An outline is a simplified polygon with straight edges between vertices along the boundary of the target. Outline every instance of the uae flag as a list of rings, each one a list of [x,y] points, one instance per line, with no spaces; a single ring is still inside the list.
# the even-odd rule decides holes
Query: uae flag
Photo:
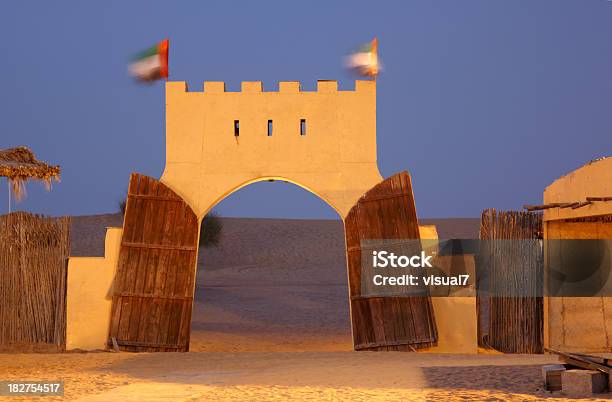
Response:
[[[377,49],[378,43],[377,38],[375,38],[369,43],[364,45],[357,51],[347,57],[346,62],[347,67],[362,76],[376,77],[378,75],[380,68]]]
[[[169,43],[168,39],[166,39],[140,53],[134,58],[129,66],[129,71],[131,75],[140,80],[149,82],[163,78],[168,76],[168,59]]]

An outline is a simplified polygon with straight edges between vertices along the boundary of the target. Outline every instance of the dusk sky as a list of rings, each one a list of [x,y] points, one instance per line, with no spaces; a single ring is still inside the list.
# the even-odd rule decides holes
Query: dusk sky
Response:
[[[166,37],[170,39],[170,80],[187,81],[191,90],[201,90],[203,81],[225,81],[229,90],[239,90],[241,81],[263,81],[265,90],[276,90],[278,81],[301,81],[304,90],[314,90],[318,79],[338,79],[340,89],[353,89],[353,79],[343,68],[343,56],[377,35],[384,70],[378,78],[377,109],[378,164],[384,178],[404,169],[411,173],[419,217],[478,217],[484,208],[519,209],[525,203],[541,203],[543,189],[557,178],[598,157],[612,155],[612,0],[426,0],[418,1],[205,1],[3,2],[0,14],[0,148],[26,145],[41,159],[62,166],[62,180],[48,193],[40,183],[28,183],[28,197],[16,208],[53,215],[76,215],[115,212],[133,171],[160,178],[165,160],[164,84],[138,85],[126,74],[130,56]],[[338,218],[335,212],[315,196],[291,184],[265,182],[239,190],[215,208],[224,216],[313,218]],[[0,213],[7,212],[7,187],[5,179],[0,180]]]

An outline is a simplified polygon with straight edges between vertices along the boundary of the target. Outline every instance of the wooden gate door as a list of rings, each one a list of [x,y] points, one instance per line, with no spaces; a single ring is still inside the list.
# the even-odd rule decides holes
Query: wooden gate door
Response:
[[[122,351],[188,351],[189,342],[198,236],[198,219],[192,210],[177,194],[160,182],[152,178],[134,173],[130,179],[117,272],[115,277],[109,345],[115,340]]]
[[[345,220],[345,229],[349,277],[350,299],[354,346],[355,350],[374,350],[407,351],[432,346],[437,343],[437,331],[430,296],[396,296],[390,297],[361,295],[361,264],[362,242],[372,239],[420,239],[419,231],[410,178],[407,172],[402,172],[383,181],[364,194],[350,211]]]

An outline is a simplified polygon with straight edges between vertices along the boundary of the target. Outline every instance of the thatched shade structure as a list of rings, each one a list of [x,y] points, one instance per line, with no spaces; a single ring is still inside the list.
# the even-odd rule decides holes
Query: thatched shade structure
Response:
[[[24,194],[24,184],[29,180],[37,180],[44,181],[49,190],[52,180],[60,181],[60,166],[52,166],[38,160],[30,150],[26,147],[17,147],[3,150],[0,150],[0,177],[7,177],[12,188],[16,199],[21,199]]]

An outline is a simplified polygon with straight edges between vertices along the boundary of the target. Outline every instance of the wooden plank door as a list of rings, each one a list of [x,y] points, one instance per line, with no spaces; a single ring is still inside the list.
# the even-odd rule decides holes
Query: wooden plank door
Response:
[[[361,253],[370,251],[362,250],[362,241],[377,239],[420,239],[419,231],[410,178],[407,172],[402,172],[383,181],[363,195],[345,218],[345,226],[349,279],[351,314],[354,346],[355,350],[384,350],[407,351],[432,346],[437,343],[437,331],[430,296],[370,296],[361,294]]]
[[[122,351],[188,351],[198,242],[198,219],[190,207],[175,193],[162,183],[150,177],[134,173],[130,179],[117,272],[115,278],[109,344],[115,339]]]

